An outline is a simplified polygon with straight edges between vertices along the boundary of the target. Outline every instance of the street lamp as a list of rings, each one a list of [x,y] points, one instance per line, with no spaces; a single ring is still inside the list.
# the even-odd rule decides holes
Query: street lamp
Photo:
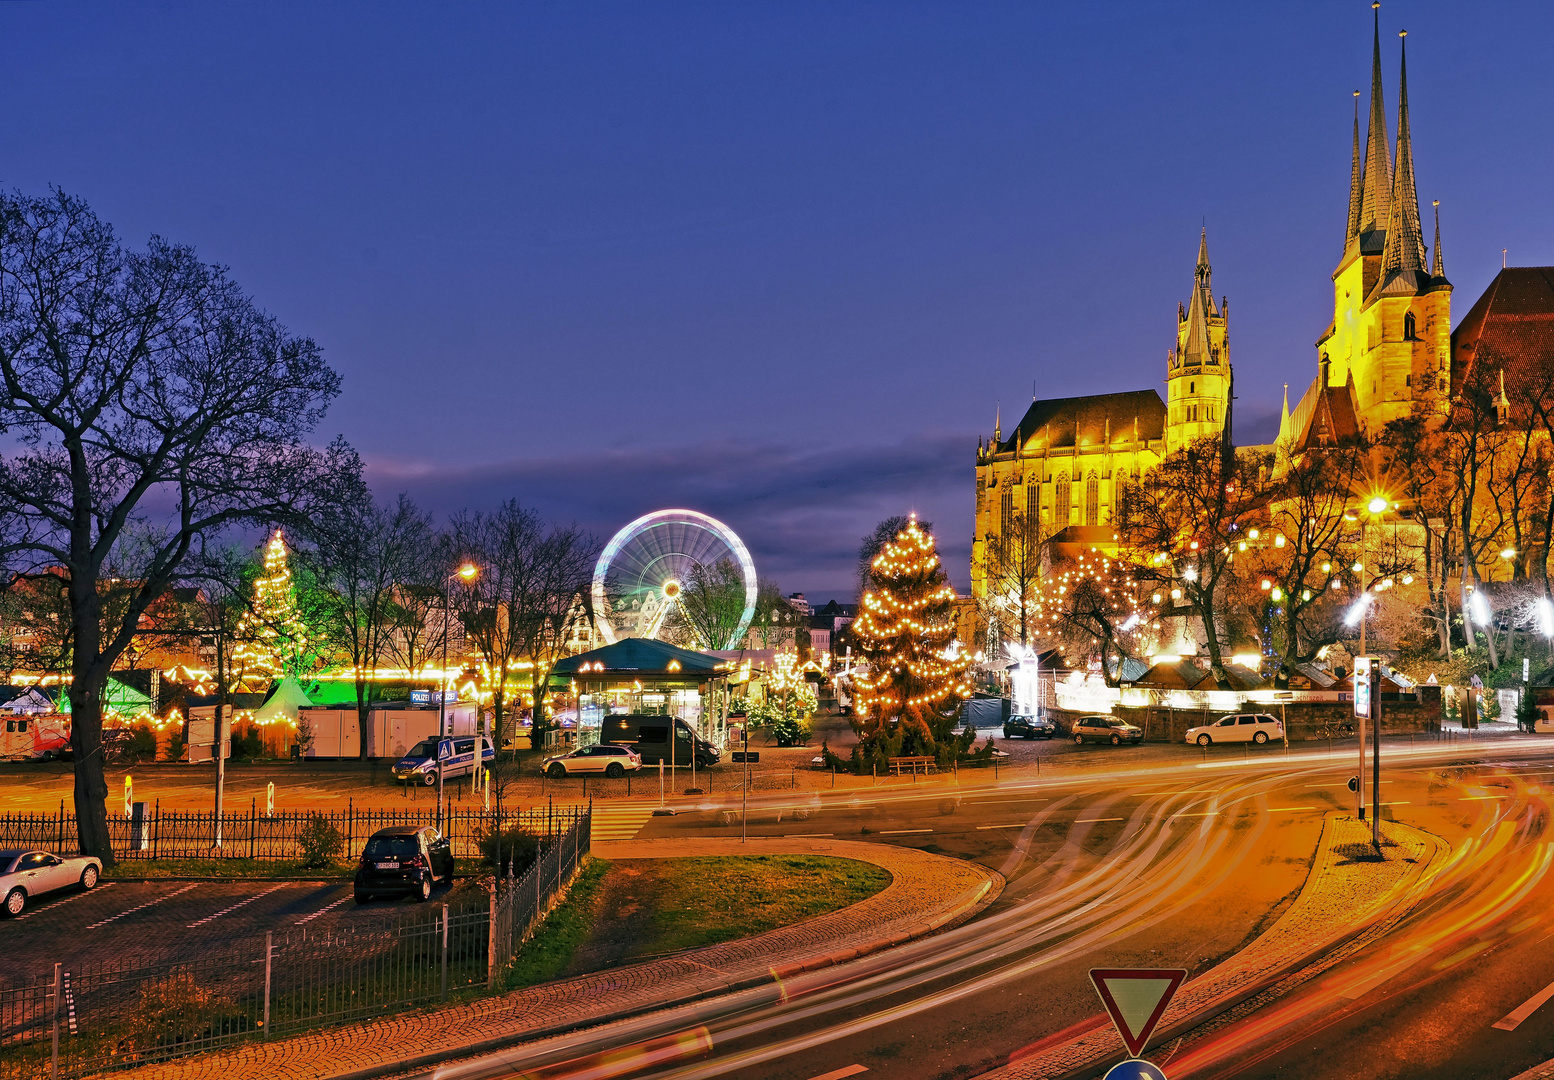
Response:
[[[458,578],[467,584],[473,582],[480,572],[473,563],[465,563],[444,582],[444,617],[442,631],[442,668],[439,697],[439,729],[437,773],[437,828],[440,834],[444,826],[444,772],[441,756],[443,744],[447,737],[446,709],[448,674],[448,641],[450,634],[450,593],[446,582]],[[478,772],[483,763],[483,754],[477,746],[475,767]]]

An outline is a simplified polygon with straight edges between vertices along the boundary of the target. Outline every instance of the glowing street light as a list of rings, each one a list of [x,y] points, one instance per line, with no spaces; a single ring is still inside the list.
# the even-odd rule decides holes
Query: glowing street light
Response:
[[[1386,511],[1389,505],[1388,501],[1383,496],[1377,495],[1371,498],[1367,505],[1367,510],[1373,515],[1377,515]]]
[[[1541,632],[1547,637],[1554,638],[1554,604],[1547,596],[1538,600],[1537,605]]]
[[[1372,594],[1365,592],[1359,597],[1346,613],[1344,618],[1345,624],[1352,627],[1360,624],[1365,612],[1372,600]]]

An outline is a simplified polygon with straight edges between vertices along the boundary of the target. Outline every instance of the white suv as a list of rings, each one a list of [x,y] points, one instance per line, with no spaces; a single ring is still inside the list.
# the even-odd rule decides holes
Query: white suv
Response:
[[[1186,733],[1185,742],[1207,746],[1213,743],[1249,742],[1264,744],[1274,739],[1282,740],[1285,736],[1283,725],[1277,718],[1267,714],[1234,714],[1222,718],[1213,724],[1189,728]]]
[[[565,753],[545,758],[543,770],[549,777],[558,779],[570,775],[579,774],[600,773],[613,778],[624,776],[627,771],[635,772],[641,769],[641,758],[635,751],[627,747],[608,744],[598,744],[577,748]]]

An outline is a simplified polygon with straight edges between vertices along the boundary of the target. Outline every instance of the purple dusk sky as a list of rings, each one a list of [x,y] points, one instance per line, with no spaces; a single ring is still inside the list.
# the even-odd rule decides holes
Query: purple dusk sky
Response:
[[[606,535],[643,511],[682,504],[727,520],[784,590],[849,599],[856,542],[881,516],[913,509],[936,523],[953,583],[967,586],[975,438],[991,429],[995,404],[1017,418],[1030,397],[1161,387],[1178,301],[1187,298],[1200,222],[1207,222],[1216,293],[1230,296],[1238,440],[1264,442],[1275,432],[1283,383],[1297,396],[1315,373],[1313,342],[1328,321],[1347,196],[1352,90],[1369,88],[1370,4],[1333,4],[362,4],[0,3],[0,184],[38,193],[55,184],[85,198],[135,244],[153,232],[196,245],[295,330],[319,339],[346,386],[318,436],[342,432],[364,453],[380,496],[406,490],[439,512],[513,497]],[[1396,128],[1398,28],[1409,29],[1410,93],[1421,200],[1441,199],[1445,262],[1459,319],[1501,265],[1554,263],[1552,7],[1542,4],[1393,3],[1381,8],[1389,128]]]

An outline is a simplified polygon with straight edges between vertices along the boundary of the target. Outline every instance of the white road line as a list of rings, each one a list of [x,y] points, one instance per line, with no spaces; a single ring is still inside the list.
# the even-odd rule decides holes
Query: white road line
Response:
[[[898,835],[922,833],[931,833],[933,829],[923,829],[884,830],[880,830],[880,835]]]
[[[82,892],[53,902],[46,908],[32,908],[27,910],[21,915],[16,917],[17,921],[29,918],[43,911],[51,910],[57,907],[89,895],[89,892]],[[101,882],[97,888],[102,889],[111,888],[114,882]]]
[[[242,907],[262,897],[286,887],[284,882],[248,897],[224,909],[218,911],[193,923],[187,924],[187,928],[193,928],[201,926]]]
[[[294,925],[302,925],[330,911],[350,898],[349,896],[342,896],[342,897],[323,908],[308,915],[297,921]]]
[[[185,886],[170,893],[164,894],[144,903],[86,927],[86,929],[95,929],[186,892],[196,887],[198,883],[194,883]]]
[[[854,1076],[869,1071],[866,1067],[859,1064],[855,1064],[812,1077],[811,1080],[844,1080],[844,1078]]]
[[[1291,807],[1269,808],[1267,812],[1273,813],[1278,812],[1311,811],[1317,808],[1310,806],[1295,806]]]
[[[1411,805],[1410,801],[1400,801],[1382,802],[1378,804],[1381,806],[1408,805]]]
[[[1076,819],[1074,823],[1087,823],[1110,822],[1122,821],[1126,818],[1118,817],[1111,817],[1107,818]]]
[[[1030,823],[1022,822],[1017,823],[977,826],[976,830],[989,830],[1015,828],[1023,828]]]
[[[1130,793],[1125,797],[1159,796],[1170,795],[1212,793],[1220,789],[1186,789],[1188,790],[1144,792],[1138,792]]]
[[[784,838],[819,838],[830,837],[834,835],[833,833],[818,833],[816,834],[784,834]]]
[[[1503,795],[1485,795],[1487,796],[1463,797],[1457,801],[1474,801],[1495,800],[1507,798],[1509,796]]]
[[[1220,811],[1210,811],[1208,812],[1190,812],[1178,813],[1170,815],[1172,818],[1183,817],[1200,817],[1217,816]]]
[[[1514,1030],[1552,997],[1554,997],[1554,983],[1551,983],[1499,1021],[1492,1025],[1493,1028],[1508,1031]]]
[[[1312,785],[1312,789],[1337,787],[1345,789],[1348,785],[1348,781],[1340,783]],[[1390,780],[1382,780],[1381,784],[1390,784],[1395,781]],[[1370,787],[1370,782],[1368,779],[1367,786]]]

